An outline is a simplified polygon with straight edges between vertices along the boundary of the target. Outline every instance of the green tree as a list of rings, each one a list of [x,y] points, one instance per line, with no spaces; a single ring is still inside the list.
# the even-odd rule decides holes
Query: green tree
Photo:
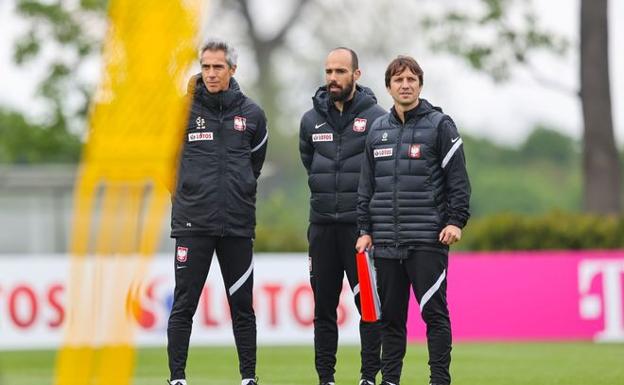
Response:
[[[49,70],[37,90],[43,101],[47,104],[55,125],[65,125],[69,123],[81,124],[87,115],[90,99],[94,89],[94,79],[82,79],[79,74],[89,60],[99,56],[103,35],[105,31],[105,15],[107,0],[81,0],[74,2],[56,1],[18,0],[16,6],[17,11],[29,25],[23,36],[19,37],[14,46],[14,62],[19,65],[25,65],[45,56]]]
[[[534,159],[539,158],[552,161],[554,163],[558,163],[564,166],[568,166],[574,161],[578,159],[578,146],[573,139],[555,130],[542,126],[537,126],[528,137],[520,149],[520,153],[527,159]]]
[[[53,125],[47,126],[32,124],[26,121],[23,115],[17,112],[0,109],[0,163],[26,164],[41,163],[74,163],[78,161],[82,144],[78,137],[68,132],[64,124],[57,122]]]
[[[536,15],[529,2],[517,0],[477,0],[480,11],[472,12],[462,9],[455,9],[434,17],[430,16],[424,18],[424,24],[431,34],[431,45],[434,50],[451,53],[465,60],[470,67],[488,74],[496,81],[504,81],[510,79],[512,67],[525,67],[542,85],[562,91],[569,95],[579,95],[583,110],[583,201],[585,211],[601,214],[621,212],[621,170],[615,143],[612,118],[608,61],[608,33],[607,0],[581,0],[580,47],[580,91],[571,89],[545,76],[533,65],[532,56],[539,51],[550,52],[561,55],[568,49],[568,42],[538,25]],[[511,16],[522,15],[522,23],[518,26],[517,19]]]

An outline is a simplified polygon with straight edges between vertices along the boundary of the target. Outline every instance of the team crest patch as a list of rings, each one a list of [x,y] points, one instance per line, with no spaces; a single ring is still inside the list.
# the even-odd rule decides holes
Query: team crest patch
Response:
[[[316,134],[313,134],[312,137],[312,141],[315,142],[328,142],[333,141],[333,133],[320,133]]]
[[[367,120],[365,119],[360,118],[356,118],[354,121],[353,126],[353,131],[358,132],[363,132],[366,130],[366,126]]]
[[[186,247],[178,246],[177,249],[176,257],[177,261],[183,263],[187,261],[188,255],[188,248]]]
[[[391,157],[393,154],[393,148],[391,147],[387,148],[383,148],[375,149],[373,152],[373,154],[374,158],[387,157]]]
[[[246,118],[238,116],[235,116],[234,119],[234,129],[238,131],[245,131],[246,127]]]
[[[409,154],[408,154],[410,158],[417,159],[421,158],[421,145],[419,144],[411,144],[409,148]]]
[[[188,136],[188,140],[189,142],[198,141],[204,141],[208,140],[211,141],[214,139],[213,136],[213,132],[197,132],[193,133],[189,133]]]

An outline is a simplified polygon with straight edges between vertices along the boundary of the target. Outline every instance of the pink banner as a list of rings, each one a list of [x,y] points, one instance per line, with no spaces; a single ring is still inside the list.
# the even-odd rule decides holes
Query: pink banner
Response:
[[[624,341],[624,251],[579,251],[575,252],[509,252],[487,253],[452,253],[449,262],[447,299],[448,298],[454,340],[573,340]],[[412,296],[408,324],[408,337],[412,340],[423,340],[425,336],[425,326],[420,316],[419,309]]]

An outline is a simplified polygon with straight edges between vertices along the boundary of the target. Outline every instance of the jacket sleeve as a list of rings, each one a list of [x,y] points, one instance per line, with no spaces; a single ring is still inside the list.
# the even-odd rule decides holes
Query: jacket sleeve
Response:
[[[268,134],[267,121],[264,112],[261,112],[251,144],[251,160],[253,172],[256,179],[260,176],[261,170],[265,159],[268,142]]]
[[[305,128],[305,117],[303,117],[300,124],[299,143],[299,148],[301,160],[309,176],[310,173],[312,160],[313,158],[314,148],[311,142],[311,138],[307,134]]]
[[[448,225],[454,225],[463,228],[466,224],[470,216],[469,207],[469,203],[471,192],[471,188],[466,168],[466,164],[463,146],[463,142],[453,121],[447,117],[441,122],[438,137],[438,144],[441,156],[441,165],[444,174],[447,199]]]
[[[357,212],[357,223],[359,232],[372,233],[372,226],[369,206],[375,189],[374,166],[372,154],[372,128],[367,137],[362,160],[358,189]]]

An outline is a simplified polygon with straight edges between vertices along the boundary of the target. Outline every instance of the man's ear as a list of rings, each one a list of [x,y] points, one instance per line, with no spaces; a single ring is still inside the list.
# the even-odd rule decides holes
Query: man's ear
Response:
[[[237,65],[234,65],[230,67],[229,72],[230,70],[230,75],[234,75],[236,71],[237,67]]]
[[[358,81],[361,76],[361,71],[360,69],[356,69],[354,72],[354,81]]]

